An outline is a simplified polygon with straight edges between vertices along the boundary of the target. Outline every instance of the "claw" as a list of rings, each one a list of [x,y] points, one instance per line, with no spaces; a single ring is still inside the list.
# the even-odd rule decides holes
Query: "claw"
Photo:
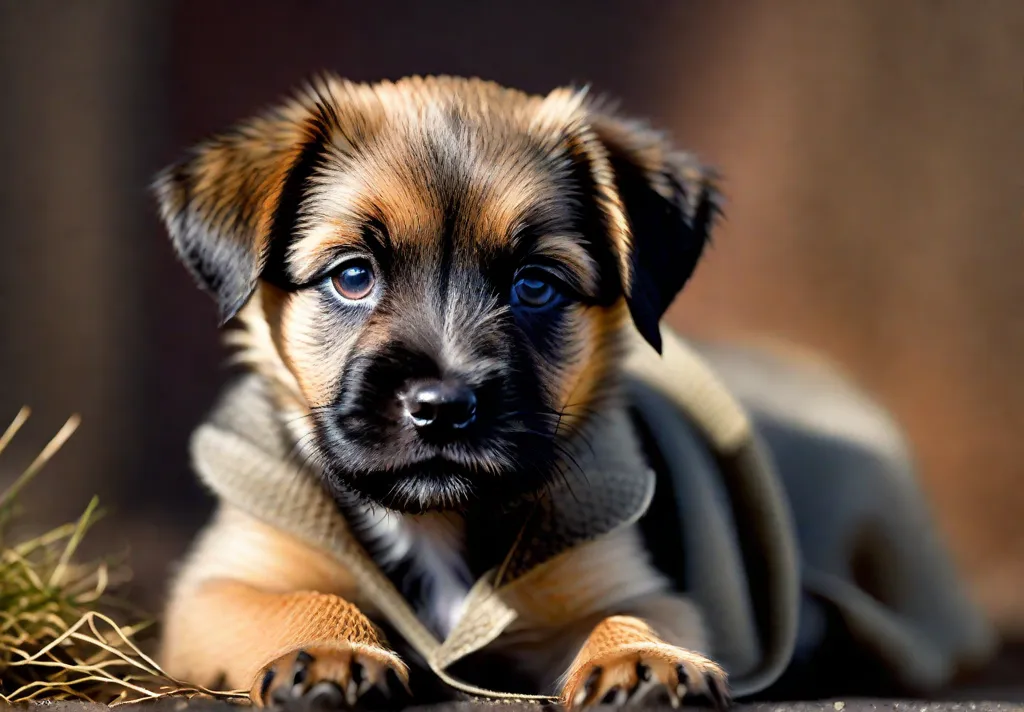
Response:
[[[681,664],[676,664],[675,668],[677,680],[677,684],[684,686],[687,686],[689,683],[689,675],[685,667]]]
[[[346,685],[344,694],[345,700],[349,707],[354,707],[360,695],[360,689],[365,676],[365,671],[363,665],[357,661],[353,660],[350,665],[349,674],[349,679]]]
[[[636,676],[639,682],[644,682],[650,681],[652,674],[650,668],[641,661],[638,661],[636,665]]]
[[[358,691],[358,686],[351,677],[345,686],[344,696],[344,700],[349,707],[354,707],[359,696]]]
[[[311,655],[304,651],[300,651],[296,656],[293,669],[291,686],[293,695],[297,696],[301,694],[301,687],[305,682],[308,676],[309,670],[309,665],[313,663],[315,659]]]
[[[635,680],[631,687],[624,689],[618,699],[617,705],[621,706],[627,703],[638,699],[638,692],[643,688],[647,687],[646,683],[650,680],[651,674],[649,669],[642,661],[638,660],[634,669],[634,676]]]
[[[361,684],[365,676],[365,668],[360,662],[353,660],[350,666],[350,678],[357,686]]]
[[[653,679],[641,680],[631,693],[629,702],[633,704],[642,704],[643,702],[651,692],[659,687],[659,683]]]
[[[640,665],[638,664],[635,670],[635,680],[629,688],[624,688],[627,701],[633,698],[643,683],[643,681],[640,675]]]
[[[390,700],[392,695],[392,690],[387,681],[386,676],[382,676],[375,682],[368,682],[363,684],[367,686],[362,694],[371,689],[376,689],[385,700]]]
[[[614,686],[605,693],[599,704],[621,707],[627,702],[631,691],[618,686]]]
[[[385,675],[381,676],[381,683],[384,687],[385,693],[389,699],[395,690],[402,690],[411,695],[411,691],[407,680],[403,679],[393,668],[387,668]]]
[[[593,694],[601,674],[601,667],[595,666],[586,680],[576,694],[571,703],[573,707],[582,707]]]
[[[260,699],[266,704],[268,691],[276,675],[275,669],[272,667],[267,670],[261,682],[260,691]]]
[[[706,684],[708,689],[708,694],[716,710],[722,712],[730,707],[731,701],[728,693],[719,678],[709,675],[706,680]]]
[[[366,679],[357,685],[356,695],[358,699],[366,694],[370,690],[375,687],[373,680]],[[385,694],[387,695],[390,693],[385,689]]]
[[[582,706],[593,697],[595,693],[602,674],[602,668],[599,666],[595,666],[585,682],[582,689],[577,695],[574,701],[574,706]]]

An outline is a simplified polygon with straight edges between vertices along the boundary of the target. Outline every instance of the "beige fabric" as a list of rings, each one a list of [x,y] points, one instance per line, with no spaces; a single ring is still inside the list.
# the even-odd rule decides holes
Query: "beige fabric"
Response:
[[[791,473],[777,473],[768,447],[734,392],[735,377],[728,388],[707,364],[722,354],[701,355],[683,340],[666,331],[663,357],[636,337],[627,362],[627,404],[650,434],[675,490],[677,515],[684,525],[680,551],[687,568],[687,592],[706,615],[716,658],[727,670],[736,696],[752,695],[770,686],[789,665],[797,642],[801,587],[798,526],[815,512],[791,512],[792,491],[783,487]],[[484,690],[452,678],[444,670],[497,639],[515,620],[516,612],[502,602],[501,590],[530,583],[528,574],[571,547],[636,522],[648,510],[656,482],[625,408],[610,408],[589,448],[576,453],[584,471],[575,486],[544,501],[501,566],[478,580],[462,618],[445,641],[437,640],[355,539],[315,473],[299,468],[258,380],[250,376],[229,393],[209,421],[199,428],[193,440],[194,463],[201,478],[218,496],[258,518],[332,554],[347,568],[388,620],[444,681],[463,692],[485,696],[548,700],[553,698]],[[934,686],[945,681],[965,659],[978,659],[986,649],[985,629],[965,600],[937,545],[917,546],[925,531],[908,534],[912,549],[925,558],[900,585],[922,591],[940,603],[903,602],[898,611],[867,600],[843,569],[851,553],[840,546],[816,554],[837,559],[831,569],[819,561],[802,583],[837,603],[855,629],[904,682]],[[826,539],[838,528],[859,526],[862,519],[854,516],[814,522]],[[908,494],[900,503],[913,512],[916,502]],[[881,496],[892,486],[883,480]],[[885,509],[886,501],[866,505]]]
[[[662,391],[698,425],[715,449],[723,453],[734,453],[750,445],[752,435],[750,422],[742,407],[733,397],[698,354],[673,332],[663,328],[662,354],[658,354],[645,342],[635,330],[629,329],[626,335],[629,340],[628,355],[625,364],[626,371]]]

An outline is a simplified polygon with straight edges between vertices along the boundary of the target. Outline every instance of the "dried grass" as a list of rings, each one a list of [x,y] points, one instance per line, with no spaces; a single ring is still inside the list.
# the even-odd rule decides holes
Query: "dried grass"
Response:
[[[132,609],[112,595],[115,584],[126,579],[127,569],[110,561],[77,563],[74,556],[89,527],[100,518],[95,498],[78,520],[21,543],[8,543],[10,528],[18,514],[17,497],[75,431],[80,421],[76,415],[68,421],[10,487],[0,493],[0,702],[11,704],[33,700],[78,699],[116,705],[170,696],[201,696],[244,701],[243,691],[216,691],[184,683],[168,676],[137,644],[137,635],[149,625],[144,621],[122,626],[114,618]],[[30,415],[24,407],[0,438],[1,455]]]

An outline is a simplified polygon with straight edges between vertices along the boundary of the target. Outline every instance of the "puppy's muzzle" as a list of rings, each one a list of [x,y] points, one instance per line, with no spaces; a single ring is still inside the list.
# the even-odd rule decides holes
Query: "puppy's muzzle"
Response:
[[[475,421],[477,412],[477,400],[475,392],[460,379],[423,379],[410,382],[398,395],[404,417],[423,434],[429,433],[433,438],[444,439],[457,436],[460,431],[468,427]]]

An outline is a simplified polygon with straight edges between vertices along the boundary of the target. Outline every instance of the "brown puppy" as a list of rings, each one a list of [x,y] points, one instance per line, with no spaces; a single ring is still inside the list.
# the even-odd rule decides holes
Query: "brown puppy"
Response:
[[[378,564],[393,575],[425,624],[442,637],[452,630],[474,575],[501,561],[501,531],[516,531],[520,516],[565,478],[578,443],[599,438],[605,412],[616,402],[621,334],[633,328],[658,349],[660,317],[691,274],[702,252],[716,204],[708,173],[689,156],[673,152],[660,135],[611,114],[580,91],[564,89],[534,97],[483,81],[441,77],[362,86],[326,76],[283,105],[202,144],[185,160],[163,172],[155,185],[163,218],[182,261],[217,302],[223,319],[240,325],[232,340],[266,392],[284,449],[323,485]],[[391,672],[407,681],[407,665],[390,649],[371,620],[381,616],[379,603],[338,560],[256,518],[235,503],[225,501],[176,580],[167,614],[162,660],[173,675],[209,684],[223,674],[230,686],[250,689],[257,704],[312,692],[353,704]],[[698,612],[650,564],[634,526],[566,551],[506,602],[518,612],[516,631],[496,644],[538,693],[554,693],[570,705],[625,700],[640,687],[663,687],[675,702],[689,690],[724,699],[724,673],[709,659]]]

